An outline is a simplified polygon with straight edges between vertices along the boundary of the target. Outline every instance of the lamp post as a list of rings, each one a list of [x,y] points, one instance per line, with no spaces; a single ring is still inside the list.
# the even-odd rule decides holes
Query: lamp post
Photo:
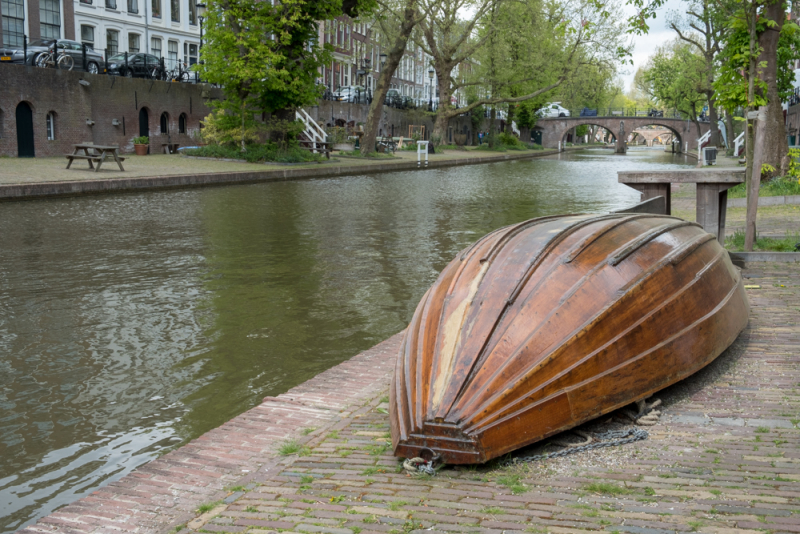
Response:
[[[432,107],[432,103],[433,85],[432,85],[434,74],[435,73],[433,67],[430,67],[428,72],[429,80],[429,111],[433,111]]]
[[[205,19],[205,15],[207,11],[207,5],[201,2],[196,4],[197,15],[199,20],[200,26],[200,42],[199,49],[202,49],[203,41],[203,23]]]

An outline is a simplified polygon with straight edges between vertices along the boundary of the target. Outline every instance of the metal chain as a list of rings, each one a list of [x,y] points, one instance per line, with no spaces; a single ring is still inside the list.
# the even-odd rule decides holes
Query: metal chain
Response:
[[[637,428],[628,428],[630,429],[619,431],[609,431],[602,433],[596,435],[595,439],[607,440],[609,441],[597,441],[584,446],[572,447],[553,453],[549,453],[513,458],[502,463],[503,466],[534,462],[551,458],[563,457],[578,453],[595,449],[622,445],[646,439],[650,436],[647,431]]]

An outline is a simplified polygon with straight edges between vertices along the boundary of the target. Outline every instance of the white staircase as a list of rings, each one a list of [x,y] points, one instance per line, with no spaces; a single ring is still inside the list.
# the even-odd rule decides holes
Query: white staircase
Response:
[[[698,154],[699,166],[705,166],[705,158],[703,157],[702,150],[703,145],[709,141],[711,133],[711,129],[698,140]]]
[[[304,130],[302,133],[312,144],[311,146],[313,153],[318,151],[317,143],[323,143],[326,141],[327,135],[324,129],[317,123],[313,119],[304,109],[300,108],[296,110],[296,119],[300,121],[304,124]]]
[[[744,140],[745,132],[743,131],[735,138],[734,143],[735,144],[733,156],[738,157],[739,155],[740,148],[744,144]]]

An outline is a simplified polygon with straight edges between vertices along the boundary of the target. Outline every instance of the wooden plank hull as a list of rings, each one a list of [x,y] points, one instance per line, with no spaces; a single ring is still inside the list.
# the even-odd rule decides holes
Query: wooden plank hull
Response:
[[[573,427],[638,400],[683,379],[710,363],[735,340],[748,322],[749,308],[740,274],[716,239],[696,224],[663,215],[617,214],[600,216],[586,215],[538,218],[492,232],[460,253],[443,271],[417,307],[400,349],[390,393],[390,419],[395,456],[416,457],[426,448],[437,452],[450,464],[481,463]]]

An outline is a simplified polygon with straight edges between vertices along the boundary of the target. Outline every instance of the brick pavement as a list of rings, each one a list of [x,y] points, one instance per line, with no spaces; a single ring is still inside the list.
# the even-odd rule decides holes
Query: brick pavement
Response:
[[[763,264],[745,271],[747,282],[760,288],[747,290],[752,308],[750,325],[730,349],[705,370],[657,395],[664,401],[664,413],[646,441],[513,468],[481,467],[446,468],[435,477],[406,477],[388,448],[387,390],[399,335],[275,398],[266,398],[263,404],[89,496],[50,515],[21,532],[107,533],[123,531],[142,533],[190,532],[246,532],[265,534],[270,531],[340,534],[414,533],[428,530],[481,533],[610,531],[649,534],[669,532],[800,532],[800,329],[800,267],[789,264]],[[300,452],[283,456],[276,451],[292,437]],[[197,510],[203,503],[212,509],[202,514]]]

